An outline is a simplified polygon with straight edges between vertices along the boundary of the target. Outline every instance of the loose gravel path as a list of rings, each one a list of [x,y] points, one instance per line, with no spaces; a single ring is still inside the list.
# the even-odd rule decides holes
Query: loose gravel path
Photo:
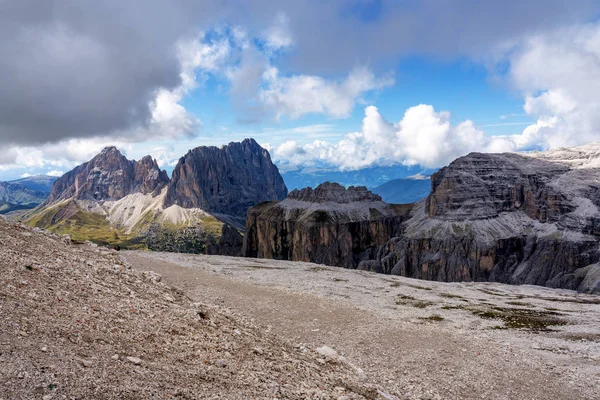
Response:
[[[325,345],[336,349],[383,387],[406,398],[443,399],[600,399],[600,297],[580,295],[574,292],[529,286],[514,286],[485,283],[451,283],[429,282],[305,263],[212,256],[146,252],[123,252],[124,257],[137,269],[153,271],[162,275],[166,282],[182,289],[192,300],[216,304],[226,307],[295,345],[303,345],[312,349]]]

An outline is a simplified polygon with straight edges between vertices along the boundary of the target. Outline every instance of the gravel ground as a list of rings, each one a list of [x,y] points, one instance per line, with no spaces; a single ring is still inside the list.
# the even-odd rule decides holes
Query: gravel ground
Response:
[[[368,380],[400,398],[447,399],[600,399],[600,297],[534,286],[514,286],[491,283],[447,283],[423,281],[306,263],[228,257],[146,252],[124,252],[125,257],[136,269],[154,271],[162,275],[165,281],[182,289],[191,299],[220,305],[239,317],[247,319],[290,344],[311,349],[326,345],[340,352],[354,365],[365,371]]]
[[[165,284],[158,273],[135,271],[117,252],[88,245],[73,245],[68,238],[29,228],[0,219],[0,400],[29,399],[304,399],[397,399],[384,388],[373,385],[358,367],[329,348],[316,349],[293,345],[241,315],[222,307],[204,303],[211,298],[196,293],[194,301],[183,291]]]

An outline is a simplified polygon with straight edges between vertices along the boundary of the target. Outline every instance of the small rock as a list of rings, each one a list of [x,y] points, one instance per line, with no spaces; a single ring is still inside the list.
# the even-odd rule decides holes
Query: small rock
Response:
[[[336,360],[337,360],[338,356],[338,352],[333,349],[327,346],[323,346],[316,349],[317,353],[329,359]]]
[[[140,365],[142,361],[140,358],[136,357],[127,357],[126,360],[131,363],[135,365]]]
[[[44,346],[39,349],[43,352],[47,352],[48,350],[46,346]]]
[[[239,335],[241,335],[242,334],[240,330],[239,329],[235,329],[234,332],[234,334]]]
[[[114,354],[112,357],[111,355],[111,359],[114,360],[119,360],[119,356],[118,354]]]
[[[226,360],[222,359],[218,359],[215,364],[218,367],[223,368],[227,367],[228,364]]]
[[[78,360],[84,367],[88,368],[92,366],[92,361],[84,359],[78,359]]]
[[[42,398],[42,400],[50,400],[55,396],[52,394],[46,394],[48,395],[44,395]]]
[[[262,355],[264,353],[263,349],[259,348],[260,347],[256,347],[252,349],[255,354]]]
[[[170,302],[174,302],[176,300],[173,297],[168,294],[164,294],[163,297],[166,300]]]

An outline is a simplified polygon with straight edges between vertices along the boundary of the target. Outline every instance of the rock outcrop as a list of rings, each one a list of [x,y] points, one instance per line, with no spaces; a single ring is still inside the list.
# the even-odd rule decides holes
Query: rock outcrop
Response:
[[[377,256],[384,272],[423,279],[450,281],[491,281],[515,284],[531,284],[572,289],[589,292],[600,291],[596,268],[589,266],[600,261],[599,242],[600,169],[595,166],[598,159],[597,144],[567,151],[559,150],[563,157],[557,157],[555,152],[526,155],[510,154],[472,154],[458,159],[432,176],[432,191],[428,198],[415,206],[412,217],[403,227],[403,234],[390,240]]]
[[[242,227],[248,208],[264,201],[285,199],[287,193],[287,189],[277,167],[272,163],[269,153],[252,139],[246,139],[240,143],[234,142],[220,148],[212,146],[208,147],[203,146],[193,149],[180,159],[173,173],[165,201],[165,206],[176,205],[186,208],[199,208],[212,213],[232,216],[240,220]]]
[[[115,146],[105,148],[91,160],[68,172],[55,182],[47,203],[68,199],[85,200],[117,200],[133,193],[158,194],[162,188],[166,186],[169,181],[167,173],[159,168],[155,160],[148,156],[139,161],[132,161],[123,156]]]
[[[410,208],[384,203],[379,196],[373,194],[363,187],[351,187],[347,189],[335,183],[325,182],[313,190],[309,188],[292,191],[286,199],[280,202],[268,202],[257,205],[248,211],[244,241],[244,256],[313,262],[352,268],[356,268],[361,261],[375,256],[379,247],[385,244],[389,238],[400,233],[400,226]]]
[[[429,280],[448,281],[490,281],[517,284],[531,284],[572,289],[595,293],[600,292],[600,275],[598,267],[600,260],[600,143],[576,148],[529,154],[485,154],[473,153],[458,159],[432,176],[432,191],[426,199],[403,207],[395,217],[391,227],[383,226],[379,214],[364,215],[358,226],[377,228],[360,230],[348,235],[339,234],[340,227],[348,225],[336,215],[344,215],[348,204],[362,204],[364,211],[372,200],[345,204],[340,201],[324,208],[319,197],[309,190],[294,192],[284,202],[262,204],[250,210],[248,216],[245,255],[311,261]],[[372,245],[367,252],[362,251],[365,240]],[[320,188],[319,192],[335,192],[339,189]],[[328,255],[331,250],[337,253],[333,257]],[[357,247],[348,243],[362,243]]]

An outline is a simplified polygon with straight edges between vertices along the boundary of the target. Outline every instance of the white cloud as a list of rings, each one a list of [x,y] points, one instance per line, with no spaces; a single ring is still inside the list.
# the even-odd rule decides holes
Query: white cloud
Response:
[[[57,170],[46,171],[45,175],[57,177],[61,177],[64,173],[63,171]]]
[[[264,33],[265,46],[269,52],[274,52],[289,47],[293,44],[293,39],[291,31],[289,27],[289,19],[285,13],[280,12],[276,15],[274,24],[269,27]]]
[[[32,174],[28,173],[24,173],[19,176],[22,178],[27,178],[32,176]]]
[[[308,144],[301,144],[294,140],[289,140],[278,146],[271,146],[273,158],[283,171],[296,169],[300,167],[331,166],[344,170],[353,170],[375,166],[398,164],[411,165],[434,168],[443,166],[461,156],[473,151],[498,153],[530,149],[532,143],[539,143],[545,129],[553,128],[556,119],[539,120],[537,124],[527,127],[521,135],[488,136],[469,119],[456,124],[451,124],[451,114],[446,111],[436,112],[432,105],[420,104],[406,110],[401,120],[395,124],[386,120],[375,106],[367,106],[360,131],[345,134],[339,142],[333,143],[317,140]]]
[[[281,77],[277,68],[272,67],[263,74],[265,84],[259,95],[260,100],[270,109],[274,111],[277,117],[288,116],[292,118],[297,118],[310,113],[318,113],[337,118],[348,117],[360,96],[369,91],[381,89],[393,85],[394,81],[391,77],[378,78],[367,68],[354,68],[342,82],[327,80],[319,76],[305,75],[296,75],[289,77]]]
[[[275,148],[273,153],[274,157],[284,169],[293,169],[299,166],[310,166],[320,163],[336,166],[345,170],[353,170],[378,165],[388,165],[398,163],[409,165],[418,164],[425,167],[436,167],[447,163],[458,156],[472,150],[479,150],[491,145],[495,142],[487,137],[469,120],[453,125],[450,121],[450,112],[436,112],[432,106],[423,104],[406,109],[402,119],[397,123],[388,122],[374,106],[367,107],[360,132],[348,133],[336,144],[319,141],[300,146],[296,141],[288,141]]]
[[[515,138],[519,147],[540,148],[549,148],[582,144],[600,139],[600,70],[600,22],[588,25],[571,27],[548,34],[533,36],[522,41],[509,53],[510,68],[509,77],[517,89],[523,92],[525,101],[524,110],[527,115],[536,119],[536,123],[526,128],[522,134]]]

